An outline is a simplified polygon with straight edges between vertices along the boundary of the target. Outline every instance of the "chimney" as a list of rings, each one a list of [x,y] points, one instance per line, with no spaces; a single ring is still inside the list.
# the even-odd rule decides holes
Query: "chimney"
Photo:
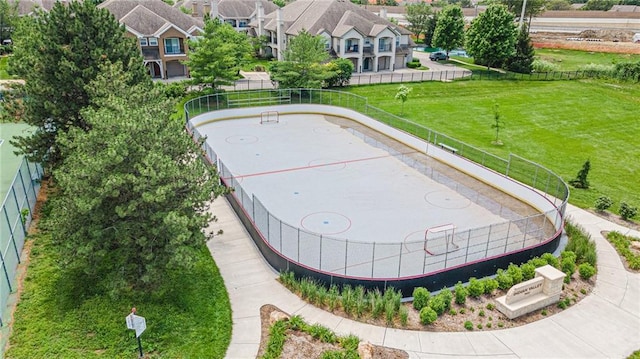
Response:
[[[194,17],[197,17],[198,15],[198,2],[196,0],[192,0],[192,14],[190,14]]]
[[[385,9],[384,7],[380,9],[379,16],[382,18],[386,20],[387,18],[387,12],[386,7]]]
[[[277,32],[276,37],[277,35],[278,49],[278,54],[277,58],[279,62],[283,60],[283,55],[286,48],[284,37],[284,22],[282,18],[282,12],[281,8],[279,8],[275,11],[277,11]]]
[[[203,5],[203,17],[208,14],[210,15],[211,11],[211,7],[210,0],[204,0]]]
[[[219,0],[211,0],[211,4],[210,17],[212,19],[217,19],[219,16],[219,12],[218,8]]]
[[[264,9],[262,3],[258,0],[256,2],[256,13],[258,24],[258,36],[260,36],[264,35]]]

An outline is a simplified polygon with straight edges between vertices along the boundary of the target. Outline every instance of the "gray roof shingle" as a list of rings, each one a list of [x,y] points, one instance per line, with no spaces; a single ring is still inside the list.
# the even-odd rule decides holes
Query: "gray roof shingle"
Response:
[[[137,32],[143,35],[152,35],[166,24],[169,23],[187,33],[196,28],[203,29],[204,25],[202,20],[190,16],[160,0],[108,0],[97,6],[101,8],[105,8],[111,12],[117,20]]]
[[[296,36],[303,28],[313,35],[319,34],[323,29],[333,36],[339,37],[351,29],[354,29],[366,36],[374,36],[387,27],[406,35],[410,34],[409,31],[390,22],[365,9],[361,8],[347,0],[297,0],[282,8],[282,15],[285,26],[285,33]],[[276,31],[276,11],[265,16],[265,30]]]

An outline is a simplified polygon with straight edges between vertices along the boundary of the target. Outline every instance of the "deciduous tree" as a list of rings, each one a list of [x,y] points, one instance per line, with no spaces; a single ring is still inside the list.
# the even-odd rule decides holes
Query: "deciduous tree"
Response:
[[[328,59],[329,55],[325,47],[326,41],[323,37],[310,35],[306,30],[302,30],[297,36],[291,39],[283,55],[284,61],[275,62],[271,65],[270,72],[271,80],[278,82],[280,88],[321,88],[323,81],[331,75],[323,64]]]
[[[406,6],[406,13],[405,18],[409,24],[408,29],[409,30],[414,33],[414,34],[418,40],[427,32],[433,13],[431,6],[424,2],[419,2],[414,4],[410,4]]]
[[[239,77],[238,73],[241,67],[248,59],[252,52],[252,46],[249,41],[246,34],[238,32],[228,24],[222,22],[218,19],[206,20],[203,37],[189,40],[189,58],[185,63],[190,69],[190,73],[194,84],[207,86],[216,89],[220,86],[232,84]]]
[[[222,192],[215,170],[201,159],[201,150],[185,131],[183,122],[169,119],[173,105],[164,95],[160,87],[141,84],[130,86],[132,82],[131,74],[122,72],[122,64],[103,67],[103,72],[87,87],[93,105],[82,112],[83,117],[92,130],[87,132],[77,126],[60,135],[60,144],[65,160],[55,173],[61,191],[57,208],[64,209],[52,214],[56,229],[54,238],[61,248],[66,265],[84,271],[100,285],[113,290],[131,286],[150,289],[167,268],[192,265],[193,250],[204,244],[208,236],[203,231],[212,218],[207,209],[209,201]]]
[[[490,5],[485,12],[479,14],[472,22],[466,34],[466,49],[470,56],[472,56],[477,64],[485,65],[488,67],[501,67],[508,58],[512,57],[515,53],[515,46],[517,31],[513,14],[507,11],[506,7],[502,5]]]
[[[90,2],[73,2],[66,4],[57,1],[49,12],[38,11],[36,16],[23,19],[13,35],[14,54],[8,62],[12,73],[25,80],[24,91],[25,95],[23,121],[37,128],[33,134],[19,137],[13,142],[30,160],[47,164],[53,169],[61,163],[62,159],[57,142],[58,135],[76,127],[88,132],[92,126],[82,117],[81,110],[89,105],[89,97],[86,86],[98,76],[100,65],[107,62],[118,63],[126,71],[131,73],[129,80],[131,85],[151,81],[144,68],[141,56],[134,40],[125,38],[124,29],[107,9],[98,9]],[[17,106],[5,106],[6,110]],[[8,111],[5,116],[14,116]]]
[[[448,55],[451,50],[462,46],[464,42],[464,18],[461,7],[455,5],[451,5],[446,7],[439,13],[432,41],[433,46],[443,48]]]

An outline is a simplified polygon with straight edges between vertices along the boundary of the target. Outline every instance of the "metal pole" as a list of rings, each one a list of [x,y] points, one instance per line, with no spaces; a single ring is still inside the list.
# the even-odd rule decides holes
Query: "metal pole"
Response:
[[[139,358],[143,358],[143,352],[141,342],[140,336],[137,336],[137,340],[139,352]]]

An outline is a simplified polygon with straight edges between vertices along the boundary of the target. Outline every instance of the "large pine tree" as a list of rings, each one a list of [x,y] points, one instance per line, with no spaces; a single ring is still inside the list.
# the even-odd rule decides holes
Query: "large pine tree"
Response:
[[[506,68],[510,71],[526,74],[530,74],[533,68],[532,65],[534,60],[535,52],[532,42],[529,35],[528,29],[526,24],[524,24],[522,29],[519,30],[518,37],[516,41],[516,48],[515,55],[506,61]]]
[[[175,105],[164,96],[160,87],[144,84],[129,86],[132,74],[123,72],[121,63],[102,67],[102,72],[92,84],[90,94],[92,105],[82,112],[83,119],[93,130],[85,131],[76,127],[59,136],[59,144],[65,159],[54,173],[60,189],[57,199],[57,211],[52,215],[56,230],[54,237],[64,255],[65,264],[83,271],[102,288],[116,290],[130,286],[149,289],[172,267],[187,267],[193,264],[194,252],[202,247],[209,236],[202,231],[213,218],[207,210],[210,201],[225,190],[219,184],[215,169],[202,161],[200,148],[190,137],[185,130],[183,121],[169,118]]]
[[[50,12],[37,12],[36,16],[24,19],[13,34],[14,50],[9,66],[12,73],[25,80],[24,88],[19,91],[24,93],[24,99],[14,99],[23,102],[22,107],[8,102],[4,116],[19,116],[22,120],[38,129],[34,134],[17,138],[13,143],[31,160],[44,163],[51,168],[56,168],[62,160],[57,140],[58,135],[76,127],[88,131],[91,127],[81,114],[81,110],[89,105],[88,86],[100,72],[99,65],[109,62],[122,64],[123,69],[131,73],[131,85],[150,80],[144,68],[140,54],[133,39],[124,38],[124,29],[106,9],[98,9],[92,1],[74,2],[56,2]],[[24,111],[18,115],[17,110]]]

